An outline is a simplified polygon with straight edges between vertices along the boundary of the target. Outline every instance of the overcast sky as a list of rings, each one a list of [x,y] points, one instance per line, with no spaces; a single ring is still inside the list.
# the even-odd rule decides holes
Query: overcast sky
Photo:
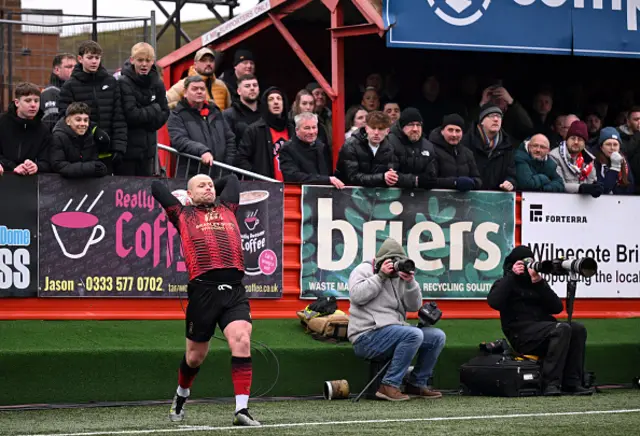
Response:
[[[165,17],[151,0],[98,0],[98,15],[122,17],[149,16],[151,10],[156,10],[156,19],[159,24],[165,23]],[[22,8],[27,9],[62,9],[65,14],[91,15],[92,0],[22,0]],[[204,5],[188,4],[181,9],[181,20],[188,21],[215,17]],[[240,7],[235,10],[236,14],[256,5],[259,0],[239,0]],[[163,1],[162,6],[171,14],[175,7],[175,2]],[[230,8],[224,7],[217,7],[216,10],[225,18]]]

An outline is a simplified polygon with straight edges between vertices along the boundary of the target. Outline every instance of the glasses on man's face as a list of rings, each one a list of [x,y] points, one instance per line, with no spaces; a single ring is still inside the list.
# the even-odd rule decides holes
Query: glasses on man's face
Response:
[[[530,143],[529,146],[530,149],[535,150],[539,150],[543,151],[545,150],[549,150],[549,146],[542,144]]]

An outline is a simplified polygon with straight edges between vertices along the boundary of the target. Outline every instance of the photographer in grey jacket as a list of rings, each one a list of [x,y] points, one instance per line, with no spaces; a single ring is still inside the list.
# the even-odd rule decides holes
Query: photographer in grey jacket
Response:
[[[350,302],[350,318],[348,330],[348,336],[356,355],[365,359],[378,360],[392,359],[375,397],[391,401],[409,400],[409,395],[416,395],[425,398],[440,398],[443,394],[428,388],[427,383],[431,376],[438,357],[444,346],[446,337],[442,330],[431,327],[420,328],[409,325],[406,321],[406,313],[419,310],[421,303],[421,292],[413,274],[395,270],[394,261],[408,259],[403,247],[391,237],[384,241],[373,262],[364,262],[354,269],[349,278]],[[403,378],[416,354],[418,355],[417,363],[410,376],[404,392],[399,391]]]

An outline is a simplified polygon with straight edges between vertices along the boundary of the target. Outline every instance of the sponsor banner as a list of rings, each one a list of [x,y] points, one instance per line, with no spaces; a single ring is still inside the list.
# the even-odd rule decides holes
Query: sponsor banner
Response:
[[[594,56],[635,57],[640,56],[640,38],[638,34],[638,17],[640,13],[640,0],[616,0],[610,1],[592,0],[385,0],[382,13],[385,24],[389,29],[387,35],[387,45],[394,47],[410,47],[431,49],[493,51],[558,54],[572,54]],[[541,33],[533,23],[545,23],[545,31]]]
[[[180,238],[175,228],[168,220],[161,206],[151,195],[151,179],[116,177],[97,179],[69,180],[53,175],[40,175],[39,179],[40,265],[39,296],[44,297],[169,297],[186,296],[187,272],[181,252]],[[282,292],[282,265],[283,193],[282,185],[263,182],[243,182],[240,207],[237,214],[245,256],[246,275],[244,283],[251,298],[278,298]],[[167,183],[171,190],[184,189],[185,181],[169,179]]]
[[[36,297],[38,280],[38,257],[37,240],[38,230],[37,199],[37,177],[26,177],[4,173],[0,180],[0,297]]]
[[[312,298],[319,295],[349,298],[348,281],[351,270],[364,261],[372,261],[382,242],[390,236],[402,243],[408,255],[417,264],[416,279],[421,287],[424,298],[460,299],[485,298],[493,282],[503,275],[503,259],[513,247],[515,220],[515,196],[511,193],[489,192],[471,192],[466,194],[450,191],[404,191],[397,189],[347,188],[339,191],[329,187],[303,186],[302,201],[301,298]]]
[[[627,196],[602,196],[596,199],[583,195],[554,195],[543,193],[523,193],[522,206],[522,243],[531,247],[536,260],[550,260],[563,257],[569,259],[588,257],[595,259],[598,265],[598,272],[590,278],[580,277],[575,298],[640,298],[640,235],[630,229],[636,228],[637,212],[640,208],[640,198]],[[552,276],[544,275],[556,293],[562,297],[566,296],[567,276]]]

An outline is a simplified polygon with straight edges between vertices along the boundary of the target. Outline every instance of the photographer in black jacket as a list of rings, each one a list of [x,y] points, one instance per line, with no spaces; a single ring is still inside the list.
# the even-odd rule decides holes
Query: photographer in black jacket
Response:
[[[587,333],[584,326],[575,322],[570,323],[558,322],[552,315],[561,313],[563,309],[562,302],[544,279],[534,270],[526,268],[523,259],[534,257],[530,247],[518,246],[504,260],[504,277],[495,282],[488,296],[488,304],[494,309],[499,311],[503,330],[511,345],[518,353],[536,355],[543,358],[542,369],[543,394],[549,396],[556,396],[565,393],[577,395],[591,395],[592,391],[583,387],[583,369]]]

